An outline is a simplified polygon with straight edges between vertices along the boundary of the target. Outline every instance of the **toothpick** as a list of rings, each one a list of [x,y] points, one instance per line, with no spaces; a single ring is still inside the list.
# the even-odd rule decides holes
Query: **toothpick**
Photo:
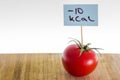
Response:
[[[83,47],[83,30],[81,25],[81,41]]]

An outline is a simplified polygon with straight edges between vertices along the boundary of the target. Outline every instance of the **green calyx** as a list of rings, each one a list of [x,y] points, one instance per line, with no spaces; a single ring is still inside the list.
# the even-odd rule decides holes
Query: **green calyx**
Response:
[[[71,41],[75,42],[75,43],[78,47],[80,50],[80,54],[81,56],[83,52],[86,51],[91,50],[95,50],[99,53],[101,53],[97,50],[102,48],[90,48],[89,45],[91,45],[91,43],[87,43],[86,45],[83,45],[79,40],[75,39],[72,38],[72,40],[68,42],[73,42]],[[103,50],[104,49],[102,49],[102,50]]]

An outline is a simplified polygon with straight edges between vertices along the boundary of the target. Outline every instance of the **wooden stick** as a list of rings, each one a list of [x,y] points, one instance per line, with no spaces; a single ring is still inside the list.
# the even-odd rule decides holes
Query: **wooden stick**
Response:
[[[83,47],[83,30],[81,25],[81,41]]]

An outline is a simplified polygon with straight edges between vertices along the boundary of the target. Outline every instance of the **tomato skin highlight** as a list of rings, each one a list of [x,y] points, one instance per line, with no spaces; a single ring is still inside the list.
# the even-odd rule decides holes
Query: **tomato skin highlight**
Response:
[[[75,44],[71,44],[73,45],[70,45],[65,49],[63,54],[62,57],[62,63],[66,71],[70,74],[74,76],[78,76],[78,77],[87,75],[91,73],[96,67],[98,63],[98,57],[96,53],[92,50],[90,50],[84,51],[80,56],[80,51],[79,47]]]

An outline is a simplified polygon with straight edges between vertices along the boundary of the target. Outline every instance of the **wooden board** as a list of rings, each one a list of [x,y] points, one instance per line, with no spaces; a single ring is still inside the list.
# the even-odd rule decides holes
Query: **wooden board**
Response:
[[[61,59],[61,55],[63,54],[0,54],[0,80],[120,80],[119,75],[120,77],[120,55],[116,54],[102,54],[100,58],[99,59],[99,63],[97,67],[94,72],[93,72],[89,75],[82,77],[76,77],[72,76],[65,71],[62,64]]]

